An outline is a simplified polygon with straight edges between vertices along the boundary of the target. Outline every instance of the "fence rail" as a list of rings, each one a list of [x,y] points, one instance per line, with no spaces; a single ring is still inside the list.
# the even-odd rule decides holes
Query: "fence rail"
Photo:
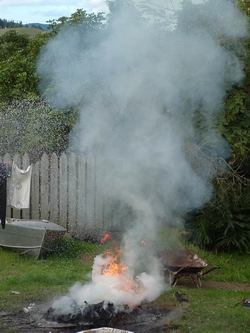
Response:
[[[7,217],[31,219],[40,219],[49,220],[67,228],[68,232],[73,235],[89,228],[110,229],[113,227],[112,214],[112,204],[108,199],[106,193],[104,177],[105,167],[100,157],[89,155],[70,153],[72,154],[63,154],[58,157],[55,153],[50,156],[43,154],[40,160],[32,165],[30,208],[19,210],[12,208],[9,204],[9,194],[7,190]],[[14,163],[21,169],[26,170],[30,163],[30,159],[27,154],[10,156],[10,154],[6,154],[0,158],[0,163]]]

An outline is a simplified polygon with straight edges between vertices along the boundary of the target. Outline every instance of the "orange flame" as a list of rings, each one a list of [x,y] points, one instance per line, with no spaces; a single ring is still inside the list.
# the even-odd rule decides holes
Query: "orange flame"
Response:
[[[104,267],[103,268],[102,274],[106,276],[115,276],[121,280],[122,284],[122,289],[126,292],[130,292],[132,289],[134,292],[138,292],[142,291],[138,283],[133,280],[129,275],[127,271],[128,271],[128,266],[127,266],[121,261],[122,253],[121,249],[117,248],[115,248],[115,253],[110,250],[106,251],[104,255],[108,260],[108,264]]]
[[[104,234],[100,240],[100,243],[104,243],[111,239],[112,238],[110,234],[106,232],[105,234],[104,232]]]
[[[111,275],[111,276],[123,274],[128,268],[128,267],[121,262],[121,257],[122,253],[120,249],[118,248],[115,249],[116,253],[112,253],[112,251],[111,250],[107,250],[104,255],[105,255],[105,257],[109,258],[109,263],[107,267],[103,270],[103,274],[106,275]]]

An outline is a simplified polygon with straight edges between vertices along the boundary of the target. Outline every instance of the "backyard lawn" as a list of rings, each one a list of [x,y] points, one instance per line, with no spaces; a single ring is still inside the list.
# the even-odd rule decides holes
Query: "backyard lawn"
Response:
[[[187,333],[185,332],[201,333],[245,333],[250,331],[250,310],[243,307],[243,300],[250,298],[250,259],[248,254],[220,254],[205,252],[191,246],[188,248],[197,254],[208,263],[208,267],[217,265],[221,268],[201,277],[202,287],[198,289],[191,279],[183,279],[173,288],[165,291],[159,298],[145,306],[155,313],[155,321],[153,327],[141,325],[141,329],[133,332]],[[46,304],[55,297],[66,293],[73,284],[78,281],[84,284],[89,278],[95,256],[105,251],[108,245],[86,243],[65,238],[62,251],[57,255],[42,259],[34,260],[0,248],[1,273],[0,278],[0,332],[6,333],[21,332],[59,332],[52,328],[47,330],[36,328],[34,322],[31,331],[28,325],[25,311],[30,305],[35,306]],[[76,328],[69,329],[60,332],[76,332],[80,330]],[[163,316],[159,313],[161,309],[169,315]],[[181,295],[183,302],[179,302],[176,295]]]

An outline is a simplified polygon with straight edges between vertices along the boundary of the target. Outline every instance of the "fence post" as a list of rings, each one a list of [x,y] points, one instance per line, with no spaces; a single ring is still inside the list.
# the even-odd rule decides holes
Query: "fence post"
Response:
[[[68,227],[67,224],[68,203],[68,182],[67,161],[67,157],[65,153],[64,153],[60,156],[59,165],[59,177],[60,181],[59,188],[60,189],[59,198],[60,205],[59,209],[59,217],[60,225],[61,225],[66,228]]]
[[[50,168],[50,220],[53,222],[58,222],[59,210],[58,191],[59,193],[58,186],[59,186],[58,181],[58,158],[57,156],[54,152],[51,157]]]
[[[27,153],[25,153],[22,158],[22,169],[26,170],[29,167],[30,163],[30,159]],[[30,217],[30,208],[25,208],[27,209],[22,209],[22,218],[27,219],[31,218]]]
[[[34,219],[39,219],[40,217],[40,161],[37,161],[33,167],[32,172],[31,191],[31,218]]]
[[[13,162],[20,168],[21,168],[21,161],[20,156],[19,154],[15,154],[13,158]],[[13,218],[15,218],[20,219],[21,217],[21,210],[14,208],[12,208],[13,214],[12,212]]]
[[[8,178],[7,181],[7,192],[6,190],[7,199],[6,216],[7,217],[11,217],[11,213],[10,198],[10,178]],[[12,158],[10,154],[6,153],[3,158],[3,162],[5,163],[9,163],[12,164]]]
[[[78,154],[77,173],[77,180],[78,178],[77,185],[77,231],[81,231],[85,226],[86,222],[86,161],[85,157],[83,153]]]
[[[76,157],[74,153],[71,153],[69,157],[68,164],[68,170],[69,174],[68,183],[68,200],[69,204],[68,213],[68,225],[69,231],[73,234],[75,233],[76,229],[76,219],[77,199],[77,195],[76,180],[77,182],[76,173]]]
[[[87,226],[92,228],[95,227],[95,210],[96,206],[95,195],[95,165],[94,156],[93,156],[89,154],[87,158],[86,179],[86,222]]]
[[[40,184],[41,204],[41,219],[46,220],[49,218],[49,180],[48,176],[49,172],[48,173],[49,167],[49,162],[47,154],[44,153],[41,158],[40,177],[41,179]]]
[[[96,198],[95,211],[95,216],[96,224],[97,224],[99,228],[104,228],[104,180],[105,175],[104,172],[104,168],[105,166],[103,158],[100,156],[95,156],[95,194]]]

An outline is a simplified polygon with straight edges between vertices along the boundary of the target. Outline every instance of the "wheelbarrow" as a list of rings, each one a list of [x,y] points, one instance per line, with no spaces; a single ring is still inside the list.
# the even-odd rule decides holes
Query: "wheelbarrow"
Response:
[[[218,266],[213,266],[209,268],[206,268],[208,265],[205,260],[202,259],[196,254],[187,250],[166,250],[158,253],[163,265],[166,277],[166,279],[170,285],[174,287],[181,278],[186,277],[190,277],[199,289],[202,285],[201,282],[201,276],[205,275],[212,271],[221,268]]]

